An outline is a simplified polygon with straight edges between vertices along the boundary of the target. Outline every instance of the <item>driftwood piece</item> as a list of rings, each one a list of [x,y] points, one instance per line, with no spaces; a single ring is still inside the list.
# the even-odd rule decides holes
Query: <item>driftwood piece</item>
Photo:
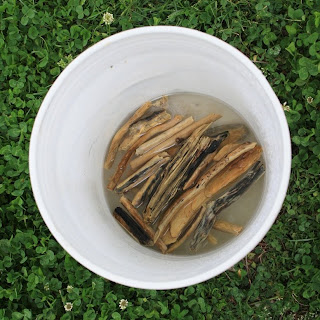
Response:
[[[148,235],[153,242],[154,240],[154,230],[144,222],[141,216],[138,212],[133,206],[129,199],[125,198],[127,197],[122,196],[120,199],[120,203],[126,208],[136,222]],[[159,240],[153,244],[158,247],[161,251],[162,253],[166,253],[167,249],[167,247],[161,239],[157,239]]]
[[[217,149],[223,141],[227,138],[228,134],[228,132],[223,132],[211,138],[211,142],[210,147],[206,149],[204,153],[201,156],[197,157],[197,161],[193,166],[192,170],[190,170],[190,173],[188,179],[184,185],[182,190],[185,190],[193,186],[197,179],[204,165],[207,165],[207,162],[210,161],[211,156]]]
[[[218,175],[221,171],[226,172],[222,169],[229,167],[228,164],[232,165],[234,161],[243,155],[254,149],[255,143],[246,143],[242,145],[237,149],[233,151],[220,161],[212,166],[199,180],[194,187],[184,192],[169,208],[164,215],[158,226],[156,234],[156,239],[161,236],[168,226],[168,225],[180,209],[181,210],[184,208],[197,197],[200,193],[205,197],[205,191],[204,191],[206,187],[214,177]],[[208,201],[202,198],[203,203],[201,205]],[[261,151],[260,150],[259,155],[260,158]],[[216,181],[216,179],[213,180]]]
[[[175,250],[182,245],[197,227],[201,220],[204,214],[205,210],[206,209],[202,207],[197,215],[195,215],[195,217],[188,227],[187,227],[185,231],[181,233],[181,234],[175,242],[168,248],[167,253],[169,253]]]
[[[152,105],[153,104],[149,101],[145,103],[139,108],[136,111],[130,118],[116,133],[113,138],[109,147],[108,153],[106,159],[104,167],[107,169],[110,169],[114,161],[120,144],[124,136],[125,136],[129,129],[130,125],[131,125],[136,121],[142,117],[145,113]]]
[[[131,147],[125,154],[121,160],[114,175],[111,178],[107,186],[108,190],[114,190],[125,170],[129,161],[134,154],[137,147],[143,143],[157,134],[158,134],[169,129],[174,126],[182,120],[184,118],[180,115],[176,115],[173,119],[165,123],[151,129],[143,136],[136,142]]]
[[[147,152],[161,143],[166,140],[170,138],[174,135],[190,125],[194,122],[193,117],[188,117],[170,129],[147,141],[139,146],[136,150],[136,155],[141,155]]]
[[[146,153],[140,156],[133,160],[130,164],[133,169],[138,168],[150,159],[155,155],[175,145],[179,144],[183,140],[189,137],[196,129],[205,124],[211,123],[219,119],[222,116],[215,114],[211,114],[193,123],[184,129],[178,132],[166,140],[161,143],[157,145]]]
[[[235,181],[253,165],[260,158],[262,150],[261,147],[256,146],[256,147],[240,156],[211,180],[196,192],[192,189],[197,188],[198,184],[193,188],[187,191],[169,208],[161,222],[159,223],[157,231],[155,235],[155,240],[162,236],[170,225],[170,232],[172,236],[177,238],[183,229],[194,216],[196,212],[214,196],[218,192],[222,190],[230,184]]]
[[[235,143],[231,143],[224,146],[213,156],[212,160],[217,162],[218,161],[219,161],[228,154],[237,148],[240,144]]]
[[[142,167],[128,177],[123,181],[118,184],[114,190],[118,193],[127,192],[142,182],[158,170],[158,168],[167,163],[170,159],[169,155],[165,152],[164,152],[157,155],[150,160]]]
[[[125,230],[138,242],[143,245],[148,246],[152,246],[154,243],[152,239],[150,237],[132,217],[124,210],[120,207],[117,207],[114,212],[114,216],[116,219]]]
[[[153,128],[171,119],[171,115],[168,112],[164,111],[157,111],[147,117],[140,120],[136,122],[129,127],[128,133],[120,145],[119,150],[125,151],[129,149],[138,139],[148,131]]]
[[[222,220],[218,220],[214,223],[213,228],[217,230],[235,235],[239,235],[243,228],[242,226],[235,224]]]
[[[261,162],[257,162],[246,174],[237,184],[227,191],[221,196],[217,199],[209,202],[206,207],[206,211],[193,236],[193,238],[190,244],[190,250],[196,251],[201,243],[206,240],[216,220],[216,215],[236,201],[248,190],[251,185],[261,177],[264,172],[264,167]]]
[[[204,124],[196,129],[188,139],[176,155],[167,166],[165,176],[147,206],[144,215],[144,219],[149,223],[154,223],[169,204],[182,186],[187,176],[188,170],[193,159],[198,150],[197,145],[202,136],[203,133],[210,124]],[[209,143],[211,138],[205,138],[209,141],[205,141]]]
[[[162,178],[163,178],[163,171],[164,171],[163,167],[160,167],[154,174],[150,176],[141,188],[135,195],[132,201],[133,207],[137,208],[142,205],[144,201],[149,201],[156,189],[160,183]]]

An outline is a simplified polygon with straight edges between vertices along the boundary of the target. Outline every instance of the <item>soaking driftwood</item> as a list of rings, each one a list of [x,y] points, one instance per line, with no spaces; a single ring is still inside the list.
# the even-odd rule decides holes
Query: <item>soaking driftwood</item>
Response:
[[[239,235],[243,228],[242,226],[235,224],[222,220],[216,220],[216,221],[213,226],[213,228],[217,230],[235,235]]]
[[[200,193],[201,193],[215,176],[224,169],[227,165],[231,163],[244,154],[255,147],[256,143],[244,143],[235,150],[230,153],[217,163],[212,166],[199,180],[194,187],[186,191],[171,205],[158,225],[158,229],[156,233],[156,240],[164,232],[172,218],[173,218],[175,214]]]
[[[198,159],[191,170],[190,171],[189,176],[186,182],[183,187],[183,191],[191,187],[195,183],[197,179],[199,174],[199,170],[201,170],[201,166],[208,161],[208,157],[214,153],[222,142],[227,138],[228,134],[228,132],[226,131],[212,137],[211,140],[212,142],[210,148],[209,148],[204,152],[202,156],[197,158]]]
[[[143,182],[142,187],[136,190],[132,201],[122,196],[119,202],[124,206],[125,210],[119,207],[115,209],[114,216],[130,235],[140,243],[148,246],[155,245],[164,253],[170,253],[179,247],[194,233],[190,246],[193,251],[205,240],[215,243],[218,241],[209,232],[213,229],[238,234],[243,227],[220,220],[216,221],[217,214],[240,197],[258,177],[264,171],[260,163],[253,165],[258,161],[262,150],[254,143],[238,143],[248,132],[244,125],[228,125],[208,129],[213,121],[217,120],[221,116],[213,114],[195,122],[192,117],[182,120],[182,116],[178,116],[171,120],[171,116],[167,111],[157,109],[168,104],[168,98],[164,97],[154,102],[148,102],[139,108],[127,122],[115,135],[110,145],[105,164],[105,168],[111,168],[118,149],[127,151],[121,160],[115,173],[108,183],[108,189],[121,193],[127,192]],[[124,180],[118,183],[134,153],[138,156],[131,161],[130,165],[132,169]],[[250,169],[243,179],[228,191],[226,189]],[[141,204],[146,204],[145,210],[141,216],[137,209]],[[221,191],[225,193],[217,199],[212,202],[213,197]],[[154,223],[156,231],[148,225]],[[151,110],[151,106],[155,106],[157,111]]]
[[[175,145],[179,144],[183,140],[189,137],[196,129],[205,124],[211,123],[219,119],[222,116],[215,114],[211,114],[195,122],[172,136],[158,145],[157,145],[146,153],[140,156],[133,160],[130,164],[133,170],[141,166],[155,155]]]
[[[200,221],[203,217],[203,213],[205,212],[205,208],[203,206],[198,215],[196,215],[194,219],[186,229],[186,230],[182,232],[182,233],[175,242],[170,245],[165,242],[164,242],[168,249],[167,249],[166,253],[169,253],[175,250],[183,244],[197,227],[198,226]],[[243,228],[242,226],[228,222],[229,221],[220,220],[216,220],[213,226],[214,229],[217,230],[235,235],[239,235]],[[213,236],[212,235],[208,235],[208,240],[210,237],[210,242],[215,245],[218,243],[217,239]]]
[[[217,162],[218,161],[219,161],[225,156],[237,148],[240,144],[235,143],[231,143],[224,146],[213,156],[212,160]]]
[[[165,152],[164,152],[157,155],[150,160],[142,167],[132,174],[127,178],[125,180],[118,184],[115,190],[118,193],[127,192],[142,182],[155,172],[157,171],[159,167],[168,162],[170,159],[169,155]]]
[[[209,202],[206,207],[206,210],[193,236],[192,240],[190,244],[190,249],[194,251],[198,249],[200,244],[204,242],[207,238],[213,226],[216,219],[217,214],[229,206],[241,197],[248,189],[251,185],[261,177],[264,172],[264,167],[261,162],[257,162],[237,184],[217,199]]]
[[[111,168],[112,165],[114,161],[120,144],[123,138],[126,134],[130,126],[144,115],[147,110],[152,106],[152,102],[148,101],[139,108],[137,110],[131,118],[117,131],[112,140],[109,149],[106,159],[104,167],[107,169]]]
[[[131,215],[131,216],[140,227],[145,231],[152,241],[154,241],[154,230],[144,222],[141,216],[138,212],[133,206],[129,199],[125,198],[127,197],[122,196],[120,199],[120,203],[126,208]],[[159,240],[153,244],[158,247],[161,251],[163,253],[167,252],[167,247],[161,239],[157,239]]]
[[[152,239],[150,237],[132,217],[124,210],[120,207],[117,207],[114,212],[114,216],[118,221],[123,228],[138,242],[143,245],[148,246],[152,246],[154,243]]]
[[[157,111],[152,114],[151,115],[136,122],[130,126],[128,133],[124,140],[122,142],[119,148],[120,150],[125,151],[129,149],[138,139],[148,131],[154,127],[155,127],[171,119],[171,115],[168,112],[164,111]]]
[[[217,245],[218,243],[218,241],[216,237],[210,234],[209,234],[207,238],[208,241],[213,245]]]
[[[168,102],[168,96],[164,96],[159,99],[153,102],[148,101],[145,103],[139,108],[136,111],[130,119],[117,131],[112,140],[107,154],[104,166],[105,169],[110,169],[112,166],[114,161],[120,144],[124,136],[125,136],[129,129],[131,125],[141,118],[152,106],[161,107],[166,107]]]
[[[164,168],[160,167],[154,174],[150,176],[141,188],[136,194],[133,199],[132,203],[135,208],[137,208],[142,205],[144,201],[149,201],[156,189],[160,183],[163,177]]]
[[[226,125],[220,126],[213,128],[211,128],[205,133],[209,136],[213,136],[220,133],[227,131],[229,133],[227,138],[220,144],[219,148],[215,152],[209,153],[199,165],[196,169],[190,179],[191,180],[187,182],[183,188],[183,190],[186,190],[193,186],[198,179],[202,172],[206,169],[208,165],[215,161],[219,161],[222,157],[233,150],[230,146],[235,142],[242,139],[247,135],[248,131],[245,126],[236,124],[238,125]],[[228,144],[228,148],[224,148]],[[223,149],[223,152],[219,152]]]
[[[144,219],[149,223],[154,223],[155,221],[170,203],[177,193],[184,182],[189,168],[193,161],[193,159],[199,150],[203,148],[210,143],[210,138],[207,137],[203,144],[199,142],[204,132],[210,124],[204,124],[196,129],[184,144],[176,155],[167,166],[165,175],[159,186],[147,206],[144,215]]]
[[[193,117],[189,117],[179,123],[175,126],[170,129],[140,145],[136,150],[136,155],[141,155],[147,152],[164,141],[168,139],[185,128],[189,126],[194,122]]]
[[[192,189],[185,192],[175,204],[170,207],[159,225],[155,237],[155,241],[164,234],[165,231],[169,228],[170,235],[175,239],[177,239],[184,228],[194,217],[201,207],[207,203],[215,194],[233,182],[250,168],[261,157],[262,148],[257,146],[244,154],[234,161],[211,180],[202,188],[190,198],[188,195]]]
[[[219,126],[212,128],[210,128],[206,134],[210,136],[211,135],[215,135],[222,132],[226,131],[230,132],[229,133],[227,140],[226,138],[222,144],[221,142],[220,148],[221,148],[226,145],[232,143],[234,143],[243,139],[248,135],[248,130],[244,125],[240,124],[234,124],[230,125],[225,125]]]
[[[180,115],[176,115],[173,119],[165,123],[151,129],[143,136],[139,138],[139,140],[135,142],[125,154],[121,160],[118,166],[116,171],[110,180],[107,186],[108,190],[114,190],[125,170],[129,161],[134,154],[137,147],[143,143],[157,134],[158,134],[169,129],[174,126],[181,121],[183,117]]]
[[[205,211],[205,209],[201,207],[199,212],[191,222],[189,226],[188,225],[184,232],[182,232],[176,241],[168,248],[167,253],[169,253],[175,250],[185,242],[185,241],[192,233],[198,225],[202,218]]]

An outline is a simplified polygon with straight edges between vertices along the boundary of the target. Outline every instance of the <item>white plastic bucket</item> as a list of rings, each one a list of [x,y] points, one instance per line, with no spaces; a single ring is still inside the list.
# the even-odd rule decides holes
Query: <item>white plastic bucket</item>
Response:
[[[44,100],[35,121],[30,146],[30,172],[33,191],[37,204],[45,222],[56,239],[69,254],[87,268],[105,278],[131,287],[154,289],[167,289],[187,286],[207,280],[226,270],[239,261],[259,243],[272,225],[280,209],[286,193],[290,174],[291,157],[290,138],[287,123],[279,101],[265,78],[250,60],[235,48],[214,37],[194,30],[176,27],[144,27],[120,33],[105,39],[88,49],[74,60],[62,73],[52,86]],[[103,163],[108,144],[123,118],[148,99],[180,91],[207,94],[222,100],[233,107],[249,121],[264,150],[266,165],[266,178],[265,189],[261,203],[256,213],[242,233],[220,248],[205,254],[192,256],[164,255],[141,246],[130,238],[121,228],[112,216],[105,198],[103,182]]]

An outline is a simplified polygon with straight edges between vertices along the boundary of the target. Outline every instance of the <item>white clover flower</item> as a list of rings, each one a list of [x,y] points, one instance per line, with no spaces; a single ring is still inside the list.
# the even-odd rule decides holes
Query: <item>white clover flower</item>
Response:
[[[307,103],[310,104],[313,102],[313,97],[309,96],[307,98]]]
[[[49,291],[50,290],[49,285],[49,283],[46,283],[44,286],[44,290]]]
[[[70,293],[72,292],[73,288],[73,286],[72,285],[68,285],[67,288],[67,292]]]
[[[287,104],[287,102],[284,102],[282,105],[284,111],[285,111],[289,112],[291,109]]]
[[[119,303],[119,307],[121,310],[125,310],[127,308],[128,304],[128,303],[127,299],[121,299]]]
[[[70,302],[67,302],[64,306],[65,311],[69,312],[70,311],[72,310],[73,306],[74,305]]]
[[[106,25],[110,25],[114,20],[113,14],[112,14],[108,12],[104,13],[103,17],[103,21]]]

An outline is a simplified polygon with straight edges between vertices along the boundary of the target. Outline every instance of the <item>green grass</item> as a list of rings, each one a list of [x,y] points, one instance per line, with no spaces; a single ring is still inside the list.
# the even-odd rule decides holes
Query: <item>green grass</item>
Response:
[[[1,133],[0,158],[0,319],[87,319],[309,319],[320,319],[320,194],[319,190],[320,156],[320,6],[318,0],[287,1],[283,0],[222,0],[218,2],[207,0],[198,1],[170,0],[161,1],[127,0],[81,0],[57,1],[5,0],[0,2],[0,129]],[[68,62],[88,47],[109,35],[134,27],[159,24],[184,26],[212,34],[235,46],[256,63],[266,76],[284,106],[291,133],[293,154],[292,173],[289,190],[281,212],[276,222],[265,238],[247,258],[219,276],[204,283],[183,289],[168,291],[139,290],[122,286],[98,277],[78,264],[59,246],[44,224],[33,199],[28,173],[28,152],[30,135],[35,117],[43,98],[53,82]],[[114,14],[114,22],[110,25],[103,24],[102,16],[107,11]],[[127,299],[129,304],[126,310],[121,311],[118,306],[120,299]],[[73,302],[72,312],[66,312],[64,308],[66,302]]]

